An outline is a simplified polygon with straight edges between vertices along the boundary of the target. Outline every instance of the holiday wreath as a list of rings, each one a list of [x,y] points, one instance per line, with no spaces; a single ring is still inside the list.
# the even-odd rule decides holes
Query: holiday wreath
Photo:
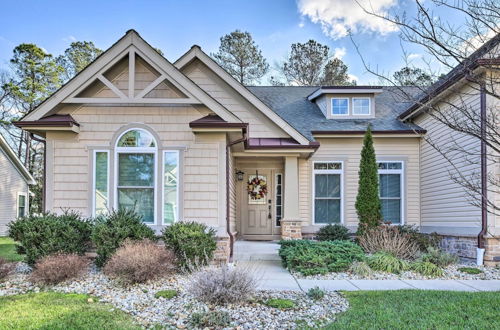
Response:
[[[267,193],[267,184],[265,180],[256,176],[254,178],[249,180],[248,183],[247,190],[252,199],[258,200],[259,199],[264,198]]]

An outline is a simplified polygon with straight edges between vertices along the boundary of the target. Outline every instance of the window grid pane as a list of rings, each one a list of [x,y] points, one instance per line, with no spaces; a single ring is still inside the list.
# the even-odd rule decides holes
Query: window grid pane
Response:
[[[164,211],[163,220],[164,224],[171,224],[177,220],[177,211],[178,207],[177,203],[178,187],[178,152],[165,152],[164,157]]]
[[[341,175],[339,174],[315,174],[315,197],[314,201],[315,203],[314,208],[315,214],[314,218],[316,223],[321,224],[336,223],[340,223],[341,219],[341,181],[340,183]]]
[[[106,213],[108,209],[108,152],[95,152],[95,184],[94,199],[95,215],[98,215]]]
[[[348,115],[348,99],[342,99],[332,98],[332,114],[337,115]]]
[[[370,100],[368,99],[361,99],[353,98],[352,103],[353,101],[353,114],[358,115],[369,115],[370,113]]]
[[[275,211],[276,215],[276,226],[281,226],[282,212],[282,174],[276,174],[276,203],[275,201],[276,209]]]

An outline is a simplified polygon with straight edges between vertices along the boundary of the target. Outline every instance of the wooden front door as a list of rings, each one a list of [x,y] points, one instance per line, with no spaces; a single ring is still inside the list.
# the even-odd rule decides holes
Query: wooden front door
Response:
[[[245,235],[271,235],[273,226],[272,206],[273,194],[273,190],[272,179],[270,170],[259,170],[258,173],[259,178],[264,180],[267,185],[267,194],[261,198],[255,199],[249,195],[247,182],[256,177],[256,170],[246,172],[245,184],[242,185],[241,216],[243,233]]]

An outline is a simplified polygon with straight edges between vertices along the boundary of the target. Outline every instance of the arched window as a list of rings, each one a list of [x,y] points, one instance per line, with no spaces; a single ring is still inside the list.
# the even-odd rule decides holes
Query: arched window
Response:
[[[157,169],[156,171],[157,144],[152,134],[142,129],[134,129],[124,132],[119,138],[115,149],[116,155],[116,203],[118,208],[132,209],[142,216],[144,222],[150,224],[155,224],[155,205],[156,183]]]

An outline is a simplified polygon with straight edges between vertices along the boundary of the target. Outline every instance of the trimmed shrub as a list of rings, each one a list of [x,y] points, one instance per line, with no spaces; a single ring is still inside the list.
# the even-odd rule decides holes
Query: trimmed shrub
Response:
[[[483,273],[483,271],[477,268],[469,267],[462,267],[457,269],[460,270],[458,271],[465,273],[475,275]]]
[[[294,301],[289,299],[279,298],[272,298],[264,302],[265,305],[269,307],[280,309],[291,309],[296,307],[296,305]]]
[[[47,256],[36,262],[34,269],[29,280],[35,283],[47,285],[50,284],[56,284],[70,279],[74,279],[80,277],[88,270],[90,263],[88,258],[74,254],[56,254]]]
[[[92,223],[87,220],[82,220],[81,216],[75,212],[65,212],[64,214],[58,215],[51,213],[45,213],[41,215],[31,215],[15,220],[9,224],[9,236],[20,244],[20,252],[26,254],[25,261],[31,266],[35,265],[36,261],[46,256],[58,253],[73,254],[82,254],[86,252],[90,244],[90,236],[92,228]]]
[[[198,312],[192,313],[188,323],[195,328],[206,329],[204,328],[216,329],[220,329],[225,328],[229,326],[231,321],[231,318],[229,313],[225,311],[209,311],[205,312]]]
[[[416,242],[418,246],[420,251],[425,252],[430,248],[438,248],[440,240],[441,240],[438,234],[436,233],[427,234],[419,232],[418,227],[411,225],[400,225],[395,227],[397,227],[401,233],[409,235],[412,241]]]
[[[237,303],[246,301],[255,291],[256,287],[256,281],[251,270],[246,268],[235,267],[231,269],[226,265],[217,268],[213,267],[198,272],[193,275],[188,287],[188,291],[199,300],[207,303],[221,305],[231,303]]]
[[[175,290],[162,290],[155,293],[154,297],[158,299],[159,298],[171,299],[177,296],[178,294],[179,293]]]
[[[411,239],[409,235],[400,232],[398,228],[390,225],[382,225],[377,227],[368,229],[362,235],[358,237],[359,245],[368,253],[386,252],[402,259],[415,259],[419,253],[419,248],[417,243]]]
[[[310,288],[307,292],[307,296],[311,299],[316,300],[320,300],[324,298],[325,294],[325,292],[317,286],[313,288]]]
[[[346,227],[339,224],[328,224],[328,225],[321,227],[317,234],[316,239],[320,241],[324,241],[345,240],[349,240],[350,238],[348,233],[348,229]]]
[[[366,262],[362,261],[356,261],[350,266],[349,271],[356,275],[363,277],[367,277],[373,274],[372,270],[368,264]]]
[[[216,248],[215,230],[206,226],[205,224],[194,222],[177,222],[164,229],[163,233],[163,239],[167,248],[170,248],[175,254],[180,267],[185,270],[188,270],[191,265],[206,265],[209,261],[213,259],[213,255]]]
[[[428,247],[427,252],[420,257],[420,260],[424,262],[429,262],[434,264],[440,267],[445,267],[451,264],[458,263],[459,259],[458,256],[448,253],[444,252],[437,248],[432,247]]]
[[[409,268],[409,264],[405,261],[400,259],[389,253],[385,252],[377,252],[377,253],[367,258],[367,262],[371,269],[378,271],[386,272],[390,273],[399,274]]]
[[[118,249],[107,262],[104,267],[104,273],[108,276],[115,279],[125,284],[141,283],[164,276],[172,272],[175,268],[175,258],[172,252],[167,250],[163,247],[149,240],[146,239],[141,241],[126,240],[122,246]]]
[[[284,266],[289,269],[307,275],[324,274],[330,272],[337,272],[346,270],[355,261],[360,261],[364,259],[364,254],[362,249],[357,245],[349,241],[325,241],[321,242],[304,240],[298,240],[291,243],[288,241],[280,241],[281,246],[279,252],[281,258]]]
[[[410,269],[425,276],[436,277],[443,276],[444,274],[443,270],[440,267],[433,263],[425,261],[419,261],[415,262],[410,265]]]
[[[15,268],[15,263],[13,263],[7,262],[7,260],[3,258],[0,257],[0,281],[1,281],[11,274]]]
[[[96,248],[97,256],[95,262],[98,267],[102,267],[113,254],[127,239],[134,240],[150,239],[155,242],[156,238],[154,231],[142,222],[142,217],[132,210],[120,209],[120,210],[111,212],[110,214],[96,218],[96,222],[91,235],[91,239]]]

